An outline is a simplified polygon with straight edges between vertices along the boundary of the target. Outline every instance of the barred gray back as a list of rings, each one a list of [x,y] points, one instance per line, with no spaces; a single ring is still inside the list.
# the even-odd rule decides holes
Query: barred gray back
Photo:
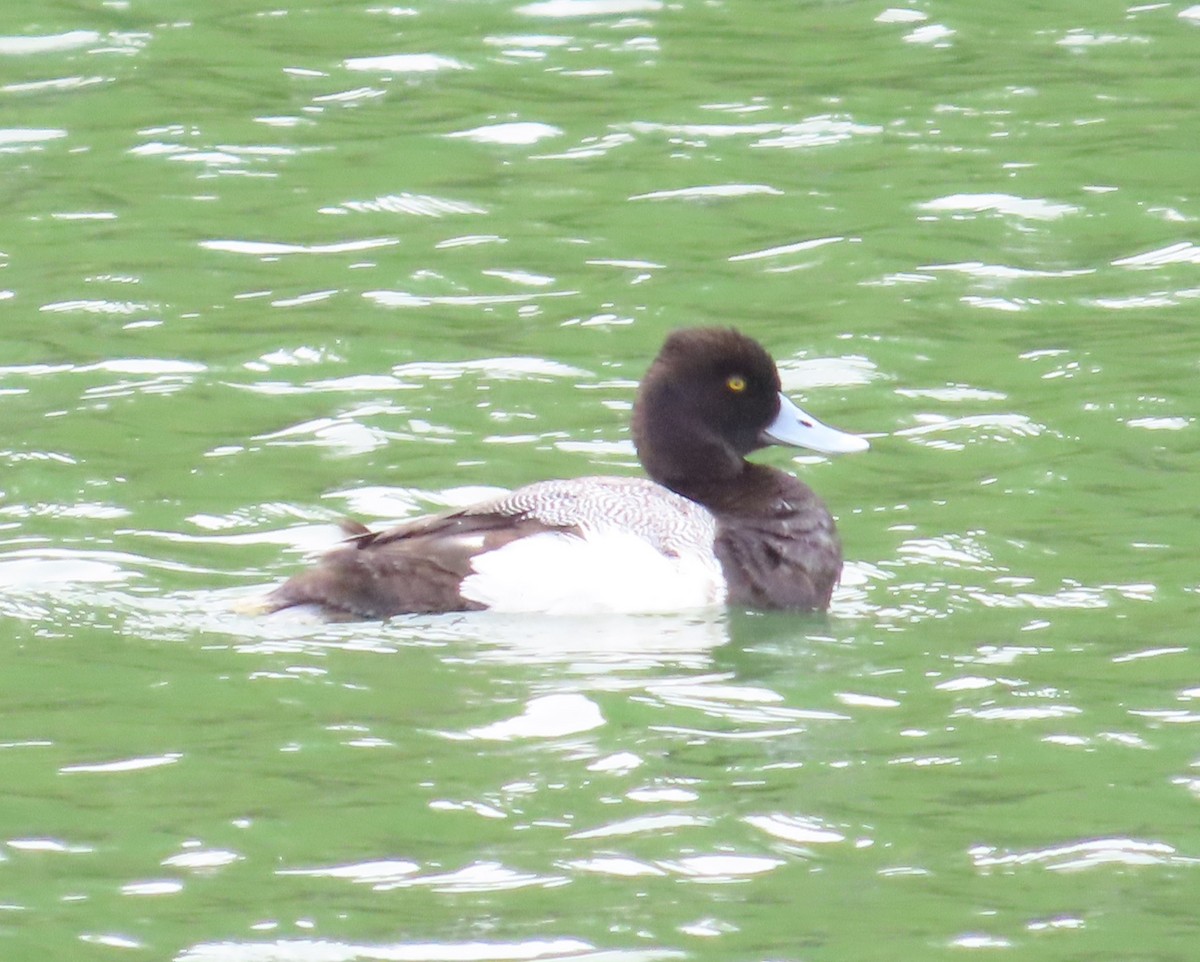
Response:
[[[714,518],[705,508],[647,479],[612,477],[587,477],[575,479],[542,481],[525,486],[511,493],[469,508],[464,514],[496,513],[531,518],[555,527],[577,527],[589,532],[615,528],[640,536],[664,553],[671,555],[698,552],[711,553],[716,527]]]

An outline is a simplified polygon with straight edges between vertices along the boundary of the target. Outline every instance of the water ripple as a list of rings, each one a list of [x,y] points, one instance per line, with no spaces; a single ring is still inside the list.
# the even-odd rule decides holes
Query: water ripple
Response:
[[[466,735],[477,739],[503,741],[516,739],[553,738],[585,732],[602,726],[606,723],[598,705],[581,694],[557,694],[535,698],[529,701],[520,715],[467,731]],[[452,733],[450,737],[461,738],[460,734]]]
[[[749,261],[775,257],[812,250],[846,240],[843,236],[832,236],[812,239],[781,245],[730,256],[727,260],[734,262]]]
[[[883,128],[877,125],[862,124],[833,115],[819,115],[794,123],[765,122],[745,124],[633,122],[624,126],[633,133],[658,133],[700,141],[736,137],[758,137],[750,146],[756,148],[780,148],[789,149],[819,147],[838,144],[855,137],[880,134]]]
[[[771,871],[785,864],[784,860],[773,857],[732,854],[706,854],[685,857],[674,860],[663,860],[656,863],[661,867],[689,879],[704,882],[733,882]]]
[[[1164,247],[1138,254],[1124,257],[1112,261],[1112,266],[1138,268],[1154,268],[1171,264],[1200,264],[1200,246],[1190,242],[1177,242]]]
[[[456,380],[465,374],[472,374],[500,380],[546,380],[556,378],[591,378],[590,373],[582,369],[541,357],[533,356],[500,356],[453,362],[410,362],[393,367],[393,373],[399,377],[423,378],[433,380]]]
[[[48,141],[65,138],[68,132],[64,129],[50,128],[0,128],[0,153],[19,153],[28,150],[36,150],[42,144]]]
[[[96,75],[83,76],[75,75],[44,80],[15,83],[7,83],[0,87],[0,91],[8,93],[25,93],[45,91],[72,91],[110,82],[110,78]],[[1,139],[4,132],[0,132]]]
[[[504,304],[526,304],[549,298],[577,296],[579,292],[575,290],[553,291],[512,294],[421,295],[405,291],[383,290],[364,291],[362,296],[384,307],[420,308],[434,305],[449,306],[490,306]]]
[[[295,244],[261,241],[251,241],[224,239],[201,241],[199,246],[210,250],[263,257],[293,254],[321,254],[350,253],[393,246],[400,242],[394,238],[371,238],[367,239],[337,242],[326,244]]]
[[[516,871],[496,862],[475,862],[457,871],[426,875],[417,874],[420,866],[404,860],[382,860],[308,869],[280,869],[275,873],[280,876],[320,877],[345,879],[355,883],[368,884],[377,891],[424,887],[443,893],[475,893],[509,891],[533,886],[550,887],[566,884],[568,880],[562,876]]]
[[[896,431],[896,436],[916,438],[923,444],[945,450],[959,451],[972,444],[1014,441],[1023,438],[1036,437],[1047,431],[1046,427],[1021,414],[1009,413],[970,415],[954,418],[937,415],[923,415],[929,423]],[[965,430],[967,437],[961,441],[946,437],[944,435]]]
[[[33,55],[77,49],[99,42],[101,33],[91,30],[75,30],[59,34],[45,35],[16,35],[0,36],[0,55],[10,56]]]
[[[174,764],[183,757],[181,753],[168,753],[160,756],[153,756],[129,758],[106,762],[84,763],[63,766],[58,769],[61,774],[87,773],[96,773],[107,774],[132,772]]]
[[[576,832],[566,836],[571,839],[580,840],[617,837],[642,834],[657,835],[665,830],[712,825],[712,819],[704,817],[664,813],[664,814],[640,816],[625,819],[592,829]]]
[[[745,817],[743,821],[773,837],[784,841],[803,845],[840,843],[846,840],[846,836],[841,832],[828,828],[819,819],[774,813],[767,815],[754,815]]]
[[[1084,276],[1094,274],[1095,270],[1090,268],[1051,270],[1018,268],[1005,265],[989,264],[977,261],[955,263],[922,265],[916,269],[923,271],[938,272],[936,271],[962,273],[969,276],[988,279],[1009,280],[1031,278],[1064,278]]]
[[[236,852],[219,849],[206,849],[199,847],[199,842],[185,846],[189,850],[164,858],[161,863],[164,866],[200,872],[209,872],[243,860],[244,856]]]
[[[732,198],[750,196],[783,196],[784,192],[771,186],[759,184],[721,184],[719,185],[704,185],[666,190],[660,190],[629,196],[630,201],[679,199],[688,200],[702,200]],[[743,259],[748,259],[750,255],[742,255]]]
[[[399,213],[436,218],[450,215],[465,214],[488,214],[487,208],[466,202],[453,200],[430,195],[402,192],[398,194],[385,195],[366,201],[347,201],[334,207],[320,208],[319,213]]]
[[[184,950],[174,962],[360,962],[510,962],[550,958],[586,961],[594,950],[592,944],[569,938],[510,942],[436,942],[369,943],[306,939],[282,939],[270,942],[234,941],[200,943]],[[635,950],[625,954],[619,950],[605,955],[617,962],[641,962],[674,957],[677,953],[649,950]]]
[[[408,53],[366,57],[350,58],[343,61],[343,65],[347,70],[382,73],[429,73],[447,70],[459,70],[470,69],[467,65],[453,58],[442,55],[426,53]]]
[[[909,8],[888,8],[874,18],[877,23],[912,23],[921,22],[929,18],[926,13]]]
[[[615,16],[657,12],[663,9],[664,4],[659,0],[541,0],[517,7],[515,13],[531,17],[563,18]]]
[[[968,851],[976,868],[987,870],[1039,865],[1052,871],[1072,872],[1088,870],[1107,865],[1141,866],[1156,865],[1200,865],[1200,858],[1180,856],[1175,848],[1165,843],[1120,837],[1087,840],[1038,849],[1011,851],[988,846],[976,846]]]
[[[536,122],[507,122],[482,126],[466,130],[454,132],[445,136],[452,138],[460,138],[484,144],[517,145],[533,145],[545,139],[562,135],[563,131],[559,128],[549,124]]]
[[[1079,208],[1070,204],[1053,202],[1038,198],[1028,198],[1002,193],[956,193],[917,204],[917,209],[933,213],[947,213],[962,215],[993,213],[1033,220],[1057,220],[1067,215],[1079,212]]]

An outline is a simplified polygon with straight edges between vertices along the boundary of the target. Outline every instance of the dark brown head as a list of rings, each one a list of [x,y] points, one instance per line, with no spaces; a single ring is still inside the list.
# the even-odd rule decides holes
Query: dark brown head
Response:
[[[740,475],[748,453],[774,443],[802,446],[828,452],[864,450],[865,440],[831,429],[805,414],[780,393],[780,379],[774,360],[759,343],[731,328],[687,328],[671,333],[641,382],[635,403],[632,422],[633,437],[641,462],[652,479],[683,493],[699,484],[707,485]]]

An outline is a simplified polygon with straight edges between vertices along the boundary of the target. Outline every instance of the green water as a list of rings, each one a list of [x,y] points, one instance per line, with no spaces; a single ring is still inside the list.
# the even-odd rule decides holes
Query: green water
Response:
[[[51,3],[0,11],[0,839],[0,958],[265,962],[565,960],[1188,960],[1200,953],[1200,779],[1195,387],[1200,359],[1196,74],[1200,7],[1166,4],[783,3],[778,0],[259,5],[251,1]],[[829,620],[747,614],[583,620],[470,615],[334,627],[244,618],[230,609],[332,542],[336,516],[391,520],[539,478],[637,472],[625,425],[635,383],[667,329],[691,323],[735,323],[773,349],[789,392],[830,423],[874,437],[871,453],[835,460],[766,456],[805,475],[838,515],[849,563]]]

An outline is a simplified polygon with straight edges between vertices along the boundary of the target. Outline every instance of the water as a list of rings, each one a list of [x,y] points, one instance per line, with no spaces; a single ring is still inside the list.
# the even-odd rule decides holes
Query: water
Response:
[[[347,960],[859,959],[1193,960],[1200,870],[1194,388],[1198,358],[1194,67],[1200,12],[1186,4],[1009,6],[551,1],[412,5],[46,4],[0,12],[0,171],[6,214],[0,250],[0,617],[0,955],[7,959]],[[788,390],[830,423],[875,437],[870,454],[837,460],[767,456],[811,480],[838,516],[850,563],[829,620],[747,614],[583,620],[447,616],[350,627],[255,621],[231,609],[332,541],[338,515],[391,520],[539,478],[637,471],[625,428],[634,385],[667,329],[691,323],[736,323],[777,353]]]

